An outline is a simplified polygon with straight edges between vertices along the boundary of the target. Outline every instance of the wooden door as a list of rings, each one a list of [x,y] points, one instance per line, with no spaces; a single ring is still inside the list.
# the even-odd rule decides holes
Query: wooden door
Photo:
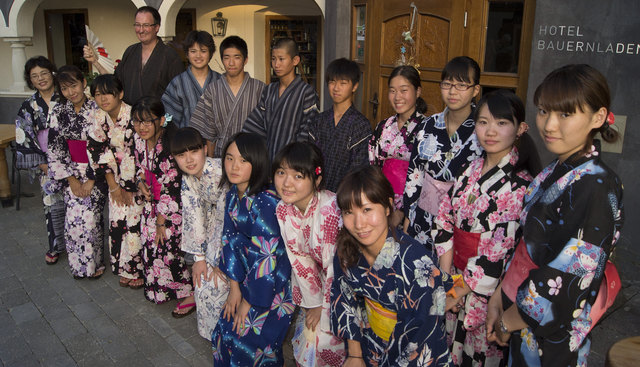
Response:
[[[364,59],[360,64],[363,71],[364,83],[361,109],[374,126],[381,120],[394,113],[388,100],[388,77],[400,58],[403,38],[402,33],[409,30],[413,9],[410,5],[413,1],[417,8],[412,34],[415,50],[415,61],[420,72],[423,90],[422,95],[428,106],[428,114],[439,112],[444,108],[440,95],[439,85],[441,70],[449,59],[463,54],[465,10],[465,0],[423,0],[401,1],[363,0],[353,0],[352,5],[354,14],[358,7],[366,6],[366,34],[364,44]],[[357,60],[356,55],[352,54],[352,58]]]

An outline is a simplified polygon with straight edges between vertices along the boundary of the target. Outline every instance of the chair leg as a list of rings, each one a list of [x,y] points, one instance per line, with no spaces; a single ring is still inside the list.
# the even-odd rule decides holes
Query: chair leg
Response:
[[[21,189],[21,175],[19,170],[15,170],[17,171],[17,185],[16,204],[16,211],[19,211],[20,209]]]

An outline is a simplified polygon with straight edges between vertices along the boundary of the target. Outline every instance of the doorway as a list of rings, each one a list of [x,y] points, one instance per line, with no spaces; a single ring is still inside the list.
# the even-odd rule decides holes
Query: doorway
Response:
[[[67,65],[75,65],[86,74],[89,72],[89,65],[83,58],[83,47],[87,44],[85,27],[88,23],[87,9],[61,9],[59,10],[45,10],[44,12],[47,42],[48,59],[58,66]]]

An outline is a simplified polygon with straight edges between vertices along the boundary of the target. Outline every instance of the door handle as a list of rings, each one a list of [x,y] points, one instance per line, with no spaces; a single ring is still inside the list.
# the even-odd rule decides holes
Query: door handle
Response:
[[[373,99],[369,100],[369,104],[370,102],[373,106],[373,118],[375,119],[377,115],[377,112],[379,104],[378,95],[376,91],[373,96]]]

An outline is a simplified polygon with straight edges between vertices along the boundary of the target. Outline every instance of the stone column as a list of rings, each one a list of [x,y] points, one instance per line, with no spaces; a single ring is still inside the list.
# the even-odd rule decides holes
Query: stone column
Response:
[[[24,66],[27,60],[26,58],[25,47],[32,45],[32,37],[13,37],[11,38],[4,38],[5,43],[9,41],[12,52],[12,67],[13,83],[9,89],[13,92],[24,92],[29,90],[23,76]]]

